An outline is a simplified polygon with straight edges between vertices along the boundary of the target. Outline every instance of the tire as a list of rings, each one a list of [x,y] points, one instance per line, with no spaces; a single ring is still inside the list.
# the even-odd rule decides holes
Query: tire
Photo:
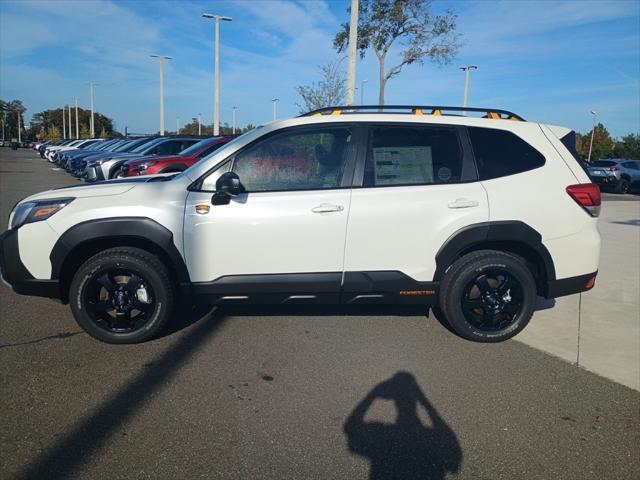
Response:
[[[472,341],[488,343],[504,341],[514,336],[526,327],[533,313],[537,297],[535,280],[524,260],[516,255],[490,250],[483,250],[468,254],[459,259],[448,269],[440,286],[439,303],[443,313],[452,329],[462,337]]]
[[[618,181],[618,182],[615,188],[615,192],[619,194],[624,194],[628,192],[629,188],[629,181],[623,178]]]
[[[71,310],[78,324],[90,335],[99,340],[107,343],[124,344],[144,342],[157,336],[165,326],[171,317],[174,304],[174,293],[167,268],[157,257],[144,250],[131,247],[118,247],[106,250],[88,259],[76,272],[71,283],[69,294]]]

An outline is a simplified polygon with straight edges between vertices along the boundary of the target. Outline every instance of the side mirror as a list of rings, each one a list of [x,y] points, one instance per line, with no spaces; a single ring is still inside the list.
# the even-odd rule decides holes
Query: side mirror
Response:
[[[245,190],[241,183],[238,175],[234,172],[226,172],[220,176],[216,182],[216,191],[212,198],[212,205],[221,205],[228,204],[231,198],[244,192]]]

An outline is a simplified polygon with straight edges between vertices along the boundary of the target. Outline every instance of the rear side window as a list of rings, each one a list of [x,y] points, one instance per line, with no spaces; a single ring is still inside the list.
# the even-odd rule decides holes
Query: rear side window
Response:
[[[610,167],[615,166],[618,164],[616,162],[612,161],[606,161],[603,160],[599,161],[593,162],[593,166],[598,167]]]
[[[370,129],[369,142],[365,166],[364,187],[404,185],[422,185],[460,182],[462,167],[462,152],[456,129],[452,128],[421,126],[375,126]]]
[[[522,139],[509,131],[486,128],[468,127],[469,134],[473,149],[480,180],[486,180],[520,173],[535,169],[544,165],[545,159],[543,155]]]
[[[220,148],[220,147],[224,145],[224,143],[217,143],[209,146],[197,155],[197,158],[203,158],[208,155]]]

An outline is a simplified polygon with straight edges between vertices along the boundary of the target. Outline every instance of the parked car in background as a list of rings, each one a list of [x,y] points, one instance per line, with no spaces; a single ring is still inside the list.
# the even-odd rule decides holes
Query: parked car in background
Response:
[[[594,161],[588,168],[588,172],[590,179],[604,190],[609,189],[619,193],[626,193],[632,188],[640,186],[640,161],[636,160],[613,159]]]
[[[59,166],[69,171],[69,164],[72,159],[85,155],[89,155],[96,152],[103,151],[108,148],[122,143],[125,140],[119,139],[111,139],[100,142],[96,142],[82,149],[72,149],[63,151],[59,153],[55,161]]]
[[[140,137],[142,138],[128,139],[123,143],[115,146],[109,147],[102,151],[96,152],[91,152],[91,154],[72,161],[71,170],[71,174],[79,178],[84,177],[86,168],[89,163],[99,163],[114,157],[125,154],[143,145],[152,141],[158,137]]]
[[[204,139],[199,142],[194,144],[177,155],[157,156],[152,156],[132,159],[125,162],[121,167],[115,177],[126,177],[164,173],[179,172],[183,171],[203,158],[209,155],[231,140],[236,136],[220,136]]]
[[[137,148],[129,152],[116,155],[110,158],[105,158],[99,161],[95,161],[87,164],[85,171],[84,179],[89,182],[94,181],[112,179],[119,171],[122,164],[127,160],[135,157],[169,155],[175,155],[201,140],[200,138],[188,137],[160,137]]]

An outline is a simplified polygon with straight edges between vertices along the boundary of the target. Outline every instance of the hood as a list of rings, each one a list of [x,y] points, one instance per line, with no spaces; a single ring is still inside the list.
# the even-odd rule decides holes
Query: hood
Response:
[[[120,195],[132,189],[138,184],[147,182],[151,177],[138,177],[134,178],[117,179],[101,182],[87,183],[54,189],[35,194],[23,199],[20,203],[25,201],[45,199],[50,199],[70,197],[79,198]]]

